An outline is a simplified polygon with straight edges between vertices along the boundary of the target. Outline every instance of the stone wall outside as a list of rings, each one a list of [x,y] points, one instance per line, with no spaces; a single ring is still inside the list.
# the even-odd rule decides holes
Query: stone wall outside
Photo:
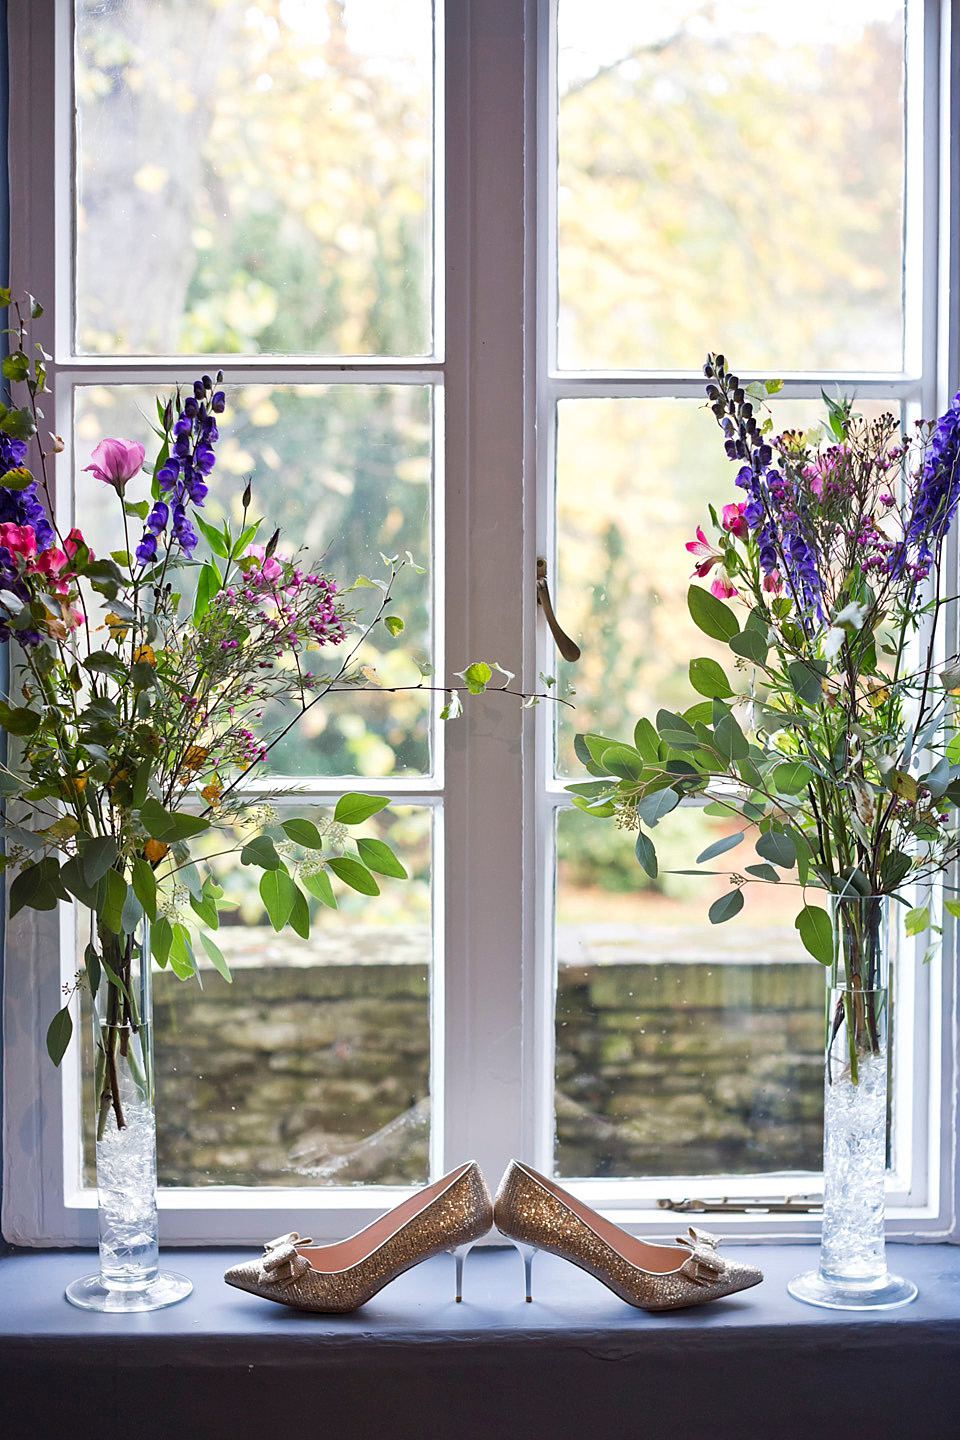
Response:
[[[419,1183],[426,1180],[429,1115],[428,936],[381,930],[352,944],[352,955],[289,952],[273,936],[269,954],[240,955],[232,986],[205,972],[202,992],[164,973],[155,975],[155,998],[160,1180],[165,1185]],[[823,972],[817,964],[778,957],[775,946],[705,962],[694,938],[686,951],[679,932],[610,938],[611,927],[593,927],[593,935],[561,936],[557,1012],[557,1174],[653,1175],[819,1169],[822,1106]]]

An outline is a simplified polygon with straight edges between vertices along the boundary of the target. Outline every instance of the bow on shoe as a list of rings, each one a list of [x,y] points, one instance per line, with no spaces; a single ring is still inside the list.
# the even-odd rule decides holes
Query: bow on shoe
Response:
[[[712,1284],[725,1273],[725,1261],[716,1253],[720,1240],[710,1233],[690,1226],[687,1237],[681,1236],[676,1237],[676,1242],[692,1252],[680,1268],[681,1273],[698,1284],[705,1285]]]
[[[297,1244],[308,1245],[312,1243],[311,1238],[301,1238],[297,1232],[290,1232],[265,1243],[264,1248],[264,1255],[260,1263],[259,1280],[263,1283],[269,1283],[287,1286],[293,1283],[304,1273],[311,1268],[309,1262],[296,1249]]]

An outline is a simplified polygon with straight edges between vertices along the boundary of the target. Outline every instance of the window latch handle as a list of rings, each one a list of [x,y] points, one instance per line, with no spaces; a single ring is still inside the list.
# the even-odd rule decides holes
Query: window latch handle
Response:
[[[543,612],[559,653],[567,662],[575,662],[580,658],[581,652],[580,647],[563,631],[558,622],[552,604],[547,583],[547,563],[545,558],[537,557],[537,601]]]

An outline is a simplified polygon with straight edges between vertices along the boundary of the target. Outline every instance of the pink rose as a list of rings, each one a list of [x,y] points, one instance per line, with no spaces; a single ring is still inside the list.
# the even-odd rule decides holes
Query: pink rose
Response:
[[[0,544],[13,554],[21,556],[26,559],[32,558],[37,552],[36,537],[33,527],[29,525],[20,526],[12,522],[0,523]]]
[[[746,502],[728,504],[723,507],[722,518],[722,525],[725,530],[734,534],[736,538],[743,540],[747,539],[749,531],[747,522],[743,515],[746,509]]]
[[[92,453],[92,463],[84,468],[94,473],[96,477],[109,484],[115,489],[118,495],[122,495],[127,482],[142,468],[145,452],[143,444],[108,437],[100,442]]]

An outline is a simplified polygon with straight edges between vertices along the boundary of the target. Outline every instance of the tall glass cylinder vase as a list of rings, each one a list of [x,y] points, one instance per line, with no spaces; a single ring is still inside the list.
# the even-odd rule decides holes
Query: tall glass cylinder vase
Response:
[[[150,950],[148,927],[144,922],[135,935],[118,937],[102,924],[94,930],[84,956],[92,1007],[94,1072],[92,1094],[97,1173],[100,1271],[71,1283],[65,1292],[69,1301],[82,1308],[101,1311],[147,1311],[173,1304],[189,1295],[193,1286],[187,1278],[159,1268],[156,1184],[156,1139]]]
[[[888,1272],[885,1253],[885,1178],[887,1166],[887,1138],[890,992],[886,983],[889,940],[887,897],[857,895],[833,899],[834,958],[827,995],[823,1159],[824,1192],[819,1267],[789,1281],[788,1290],[797,1300],[832,1309],[890,1309],[907,1303],[917,1296],[916,1285]]]

